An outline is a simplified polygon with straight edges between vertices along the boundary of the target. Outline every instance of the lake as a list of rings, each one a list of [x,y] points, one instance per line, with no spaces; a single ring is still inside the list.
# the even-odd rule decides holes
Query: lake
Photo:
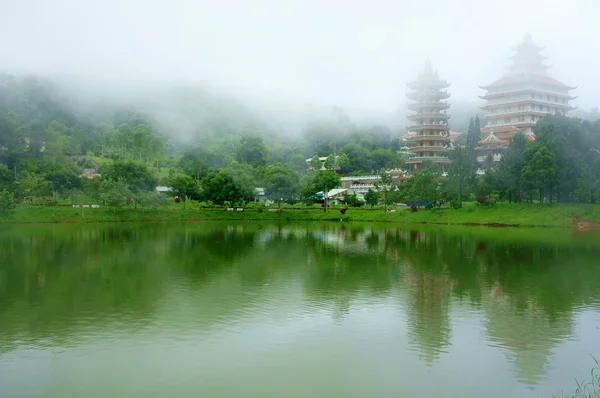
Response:
[[[565,229],[434,228],[360,224],[286,224],[225,222],[176,224],[4,225],[0,231],[0,397],[264,397],[546,397],[575,392],[574,378],[584,380],[595,365],[591,355],[600,358],[600,233],[577,234]]]

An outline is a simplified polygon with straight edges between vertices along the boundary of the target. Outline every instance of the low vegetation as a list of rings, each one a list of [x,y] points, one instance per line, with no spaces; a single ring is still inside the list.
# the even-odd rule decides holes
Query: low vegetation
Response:
[[[232,220],[351,221],[390,222],[412,224],[416,223],[456,225],[472,225],[566,227],[573,225],[573,216],[583,219],[600,219],[600,205],[587,206],[575,204],[564,204],[540,205],[499,203],[495,207],[483,206],[476,202],[467,202],[462,209],[425,209],[415,212],[405,206],[394,207],[391,211],[384,212],[382,206],[353,208],[344,206],[331,206],[327,213],[323,211],[322,205],[293,205],[283,204],[281,210],[275,205],[266,208],[263,204],[252,203],[244,207],[215,206],[210,204],[193,201],[176,203],[159,198],[149,199],[138,205],[132,204],[117,207],[101,206],[100,208],[63,206],[42,206],[20,205],[9,215],[0,216],[0,222],[11,223],[56,222],[110,222],[133,221]]]

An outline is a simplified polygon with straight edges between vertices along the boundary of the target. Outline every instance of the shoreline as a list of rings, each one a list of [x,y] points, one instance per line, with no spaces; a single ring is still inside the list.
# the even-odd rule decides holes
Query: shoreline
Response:
[[[348,208],[345,214],[341,214],[338,208],[332,208],[326,213],[320,208],[284,208],[280,211],[271,212],[249,207],[242,212],[230,212],[223,208],[179,208],[175,207],[153,210],[129,208],[87,208],[83,212],[81,208],[19,205],[11,215],[0,215],[0,225],[23,224],[71,224],[94,223],[156,222],[249,221],[371,222],[408,224],[485,227],[496,228],[568,228],[595,231],[600,230],[600,214],[600,204],[587,205],[575,204],[555,204],[542,206],[538,204],[504,204],[493,207],[483,207],[471,204],[460,209],[423,209],[413,213],[408,208],[400,208],[393,212],[367,208]]]

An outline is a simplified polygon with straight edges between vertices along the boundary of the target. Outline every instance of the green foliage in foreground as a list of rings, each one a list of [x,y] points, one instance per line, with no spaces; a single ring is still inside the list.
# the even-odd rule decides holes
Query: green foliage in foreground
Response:
[[[482,225],[504,224],[509,225],[551,227],[567,227],[573,225],[572,214],[580,218],[600,220],[600,205],[565,204],[541,205],[500,203],[493,207],[485,206],[470,202],[464,204],[463,209],[440,209],[422,210],[413,213],[406,207],[400,207],[386,213],[377,207],[372,210],[368,207],[350,208],[342,215],[339,210],[342,206],[332,207],[328,213],[323,212],[321,206],[283,205],[281,211],[254,203],[249,204],[241,211],[228,212],[224,207],[201,207],[198,202],[193,201],[184,209],[183,203],[176,205],[169,200],[169,208],[164,208],[164,203],[148,205],[143,207],[130,205],[86,209],[83,213],[80,208],[43,206],[18,205],[12,214],[0,216],[0,223],[75,222],[165,221],[186,220],[248,220],[351,221],[388,222],[411,224]]]

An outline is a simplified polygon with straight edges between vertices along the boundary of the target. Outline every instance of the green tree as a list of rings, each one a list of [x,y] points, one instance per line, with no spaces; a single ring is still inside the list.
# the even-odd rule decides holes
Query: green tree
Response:
[[[298,179],[294,172],[288,167],[280,164],[269,168],[266,173],[265,179],[267,192],[268,197],[275,200],[278,204],[279,208],[281,208],[281,198],[289,198],[296,193],[298,186]]]
[[[310,166],[313,171],[317,171],[321,170],[322,165],[318,155],[314,155],[311,159],[310,164]]]
[[[440,184],[440,169],[439,165],[429,162],[424,162],[421,164],[421,168],[411,179],[411,187],[410,196],[412,200],[427,203],[432,206],[436,204],[439,200],[441,195]]]
[[[147,143],[147,153],[149,157],[151,157],[156,165],[156,170],[158,174],[159,171],[159,160],[164,153],[166,149],[167,145],[167,141],[162,137],[158,135],[152,135]]]
[[[363,145],[358,144],[354,143],[348,143],[342,147],[341,151],[348,157],[349,161],[346,170],[352,173],[363,173],[367,172],[371,174],[372,170],[370,163],[369,154],[369,150]]]
[[[524,135],[520,133],[516,133],[510,140],[509,145],[500,162],[499,171],[502,178],[501,180],[502,186],[508,193],[509,197],[509,201],[519,202],[521,199],[521,173],[527,162],[525,155],[525,149],[527,141]]]
[[[471,118],[469,124],[466,140],[467,147],[469,151],[469,155],[471,160],[473,164],[476,164],[476,153],[475,149],[481,140],[481,131],[480,120],[477,115],[475,118]]]
[[[151,135],[150,130],[148,126],[144,124],[139,124],[133,128],[132,132],[133,142],[134,146],[139,154],[139,161],[142,162],[143,152],[147,147],[147,144],[149,140]]]
[[[9,190],[12,189],[12,185],[14,181],[13,172],[4,164],[0,164],[0,190],[4,190],[5,189]]]
[[[265,166],[268,158],[268,151],[261,137],[251,136],[243,136],[240,141],[240,145],[236,152],[236,160],[241,163],[248,163],[254,167]]]
[[[293,154],[291,160],[291,164],[292,170],[296,173],[300,175],[306,173],[308,168],[306,161],[303,155],[299,154]]]
[[[238,186],[245,190],[252,192],[264,179],[265,168],[255,168],[246,163],[239,163],[236,161],[232,161],[227,167],[223,169],[234,181]]]
[[[114,161],[103,166],[100,170],[103,180],[121,181],[125,184],[129,186],[133,193],[144,192],[154,190],[158,182],[158,180],[148,166],[142,163],[130,160],[128,161]]]
[[[47,183],[33,173],[29,173],[26,177],[19,182],[19,191],[23,199],[28,200],[31,204],[35,204],[36,198],[43,195],[47,193],[49,187]]]
[[[380,179],[374,184],[379,194],[382,198],[384,203],[384,212],[387,212],[387,207],[391,202],[392,194],[395,189],[393,185],[393,179],[391,175],[384,172],[380,174]]]
[[[398,161],[398,156],[387,149],[374,149],[369,155],[371,165],[370,167],[373,171],[378,172],[383,169],[391,167],[397,165]]]
[[[253,198],[253,192],[251,188],[236,182],[232,176],[224,170],[221,170],[217,172],[209,173],[202,182],[203,196],[214,203],[219,204],[223,204],[226,202],[230,202],[233,204],[245,201],[251,201]]]
[[[338,174],[333,171],[326,170],[324,171],[320,171],[316,174],[316,178],[315,183],[316,188],[324,192],[324,211],[327,212],[328,204],[328,191],[337,187],[341,185],[341,179]]]
[[[350,165],[350,160],[347,154],[343,153],[340,155],[339,156],[337,162],[339,168],[343,171],[345,171]]]
[[[467,150],[461,147],[456,147],[450,154],[453,163],[450,165],[447,179],[448,181],[447,186],[451,197],[455,197],[458,196],[459,202],[458,208],[462,207],[463,195],[465,187],[474,177],[474,167],[473,167]]]
[[[324,166],[326,170],[336,171],[335,170],[336,164],[336,160],[334,155],[333,154],[329,154],[324,163]]]
[[[315,203],[312,198],[318,190],[315,183],[316,179],[314,174],[306,174],[300,178],[298,192],[297,191],[298,196],[304,203],[309,204]]]
[[[183,169],[186,174],[193,176],[196,180],[198,184],[204,174],[208,171],[210,159],[208,154],[201,148],[195,148],[185,152],[179,162],[179,166]]]
[[[184,205],[184,209],[186,209],[186,204],[188,195],[191,195],[196,187],[196,183],[193,178],[186,174],[180,173],[176,173],[174,177],[170,179],[169,184],[175,194],[180,197],[183,201]]]
[[[117,128],[111,139],[112,146],[119,148],[119,159],[125,159],[126,157],[127,149],[132,141],[132,131],[131,127],[127,124],[120,124]]]
[[[133,195],[126,183],[122,181],[105,180],[101,182],[100,191],[100,196],[104,203],[113,209],[113,213],[116,213],[116,208],[124,206],[127,202],[128,198],[132,197]]]
[[[543,203],[545,195],[550,193],[556,187],[557,181],[556,165],[554,155],[546,146],[541,146],[534,154],[531,160],[523,169],[520,182],[530,190],[537,189],[540,195],[540,203]]]
[[[64,192],[76,188],[82,188],[84,181],[75,170],[74,166],[67,164],[62,164],[46,172],[45,180],[49,183],[53,191]]]
[[[151,209],[155,210],[159,208],[167,207],[168,201],[167,197],[162,193],[154,191],[149,192],[144,192],[138,197],[138,201],[142,209]]]
[[[365,195],[364,197],[366,204],[371,206],[371,208],[376,205],[378,204],[380,198],[379,194],[371,189],[369,189]]]
[[[553,155],[555,160],[556,182],[556,186],[553,190],[557,193],[557,199],[565,202],[573,199],[572,196],[577,187],[577,179],[581,175],[584,165],[589,161],[588,152],[589,154],[590,143],[586,136],[586,132],[583,127],[581,120],[573,118],[569,118],[561,116],[546,116],[537,122],[535,126],[536,138],[535,142],[542,146],[546,146]],[[552,192],[548,192],[548,196],[552,196]]]
[[[16,206],[14,197],[14,193],[7,191],[9,190],[3,189],[5,190],[0,191],[0,215],[5,215],[13,211],[15,211],[14,210]]]

